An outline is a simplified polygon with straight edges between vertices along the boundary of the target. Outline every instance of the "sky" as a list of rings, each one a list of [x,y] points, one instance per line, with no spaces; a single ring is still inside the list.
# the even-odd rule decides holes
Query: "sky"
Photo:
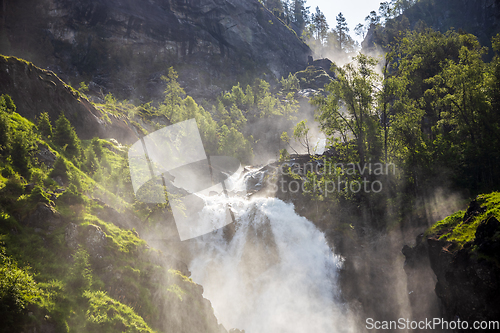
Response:
[[[317,5],[326,17],[330,28],[334,28],[336,24],[336,17],[340,11],[342,12],[348,24],[350,30],[349,33],[351,37],[358,41],[362,41],[359,37],[355,35],[354,30],[355,26],[359,23],[363,23],[366,16],[373,10],[378,11],[380,3],[387,0],[306,0],[306,6],[309,6],[310,13],[315,13]]]

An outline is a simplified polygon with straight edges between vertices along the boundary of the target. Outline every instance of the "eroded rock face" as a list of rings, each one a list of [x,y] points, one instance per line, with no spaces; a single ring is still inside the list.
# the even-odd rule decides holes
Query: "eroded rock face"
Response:
[[[35,122],[41,112],[47,112],[53,124],[59,116],[63,112],[74,127],[80,139],[90,139],[96,136],[103,138],[114,137],[122,142],[129,143],[135,142],[136,136],[128,125],[122,120],[110,115],[110,122],[103,121],[102,112],[94,107],[87,99],[82,97],[51,71],[45,70],[25,61],[12,57],[0,57],[0,91],[11,96],[17,108],[17,113]],[[46,149],[41,148],[40,152],[43,162],[52,163],[54,156]]]
[[[125,98],[143,98],[162,94],[161,77],[171,65],[179,71],[181,83],[192,96],[211,96],[229,84],[234,84],[236,79],[252,72],[266,72],[278,77],[305,67],[310,49],[287,27],[275,17],[256,0],[99,0],[68,1],[64,0],[22,0],[8,3],[6,14],[10,52],[18,56],[29,55],[38,63],[55,71],[59,74],[65,73],[72,82],[91,81],[90,87],[96,95],[110,90]]]
[[[427,272],[431,267],[434,274],[435,292],[439,299],[441,316],[447,320],[454,320],[458,319],[469,322],[480,321],[497,320],[500,316],[500,309],[497,304],[500,297],[500,284],[497,279],[500,274],[500,268],[497,263],[500,257],[500,247],[495,237],[500,230],[500,222],[493,216],[481,222],[476,231],[474,240],[465,244],[462,248],[457,250],[454,243],[439,239],[440,234],[426,237],[420,235],[417,239],[417,245],[412,248],[405,246],[402,251],[406,258],[405,268],[408,278],[408,286],[411,291],[416,290],[415,294],[410,296],[415,305],[424,306],[429,298],[431,289],[426,281],[432,281],[432,279],[422,279],[423,271],[428,276]],[[470,218],[484,212],[485,208],[478,205],[476,201],[472,201],[464,216],[463,223],[470,223]]]

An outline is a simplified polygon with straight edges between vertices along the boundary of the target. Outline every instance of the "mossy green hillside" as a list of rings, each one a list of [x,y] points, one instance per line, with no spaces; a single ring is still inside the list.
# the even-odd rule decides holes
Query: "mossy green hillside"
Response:
[[[459,247],[463,247],[468,242],[474,241],[477,228],[484,221],[492,217],[500,219],[500,191],[487,194],[482,194],[477,196],[476,201],[482,207],[486,207],[481,212],[465,220],[464,219],[465,211],[459,211],[434,224],[434,225],[425,232],[425,236],[430,237],[434,235],[438,236],[440,240],[444,240],[456,243]],[[500,234],[496,233],[495,239],[500,241]]]

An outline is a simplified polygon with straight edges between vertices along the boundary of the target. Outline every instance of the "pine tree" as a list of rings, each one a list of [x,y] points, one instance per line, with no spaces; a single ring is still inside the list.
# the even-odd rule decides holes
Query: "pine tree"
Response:
[[[322,45],[325,40],[328,32],[329,27],[327,22],[326,17],[322,11],[318,8],[320,7],[316,7],[316,12],[313,16],[312,20],[315,28],[316,38]]]
[[[305,7],[305,0],[294,0],[293,9],[293,19],[294,23],[296,26],[296,32],[298,36],[302,36],[302,34],[306,26],[309,22],[309,7]]]
[[[174,68],[170,66],[167,76],[161,76],[162,80],[166,83],[166,88],[164,92],[164,96],[165,96],[163,105],[166,110],[166,116],[171,120],[175,109],[178,108],[182,101],[182,96],[186,94],[184,90],[177,81],[178,75]]]
[[[30,173],[31,175],[30,169],[31,165],[29,157],[29,145],[24,132],[19,131],[15,135],[12,142],[12,148],[11,152],[12,164],[17,171],[25,178],[30,178]]]
[[[38,118],[37,126],[39,130],[42,135],[43,136],[47,138],[52,136],[53,132],[53,130],[52,126],[50,122],[49,116],[47,112],[42,112]]]
[[[11,137],[10,129],[9,118],[5,112],[1,108],[0,111],[0,154],[4,154],[3,153],[8,151],[8,148],[10,144],[10,135]]]
[[[62,112],[57,120],[54,133],[54,142],[61,147],[65,147],[65,151],[70,158],[77,157],[77,158],[81,156],[81,148],[80,141],[74,129],[71,125],[68,119],[67,119]]]
[[[336,31],[338,36],[338,44],[341,50],[345,48],[348,37],[349,28],[348,28],[346,20],[342,13],[340,12],[336,18],[337,23],[336,27]]]

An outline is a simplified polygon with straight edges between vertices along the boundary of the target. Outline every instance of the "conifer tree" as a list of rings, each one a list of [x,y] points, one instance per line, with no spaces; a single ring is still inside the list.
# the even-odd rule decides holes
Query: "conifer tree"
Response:
[[[340,48],[340,49],[344,49],[347,41],[348,40],[348,36],[349,28],[348,28],[346,20],[342,13],[340,12],[336,18],[337,23],[336,28],[336,32],[338,36],[338,44]]]
[[[71,125],[68,119],[67,119],[62,112],[55,124],[54,139],[55,143],[60,146],[65,148],[66,152],[70,158],[76,157],[80,157],[81,153],[81,148],[80,141],[74,129]]]
[[[52,136],[53,132],[53,130],[52,126],[50,122],[49,116],[47,112],[42,112],[38,118],[37,126],[42,136],[47,137],[47,138]]]

